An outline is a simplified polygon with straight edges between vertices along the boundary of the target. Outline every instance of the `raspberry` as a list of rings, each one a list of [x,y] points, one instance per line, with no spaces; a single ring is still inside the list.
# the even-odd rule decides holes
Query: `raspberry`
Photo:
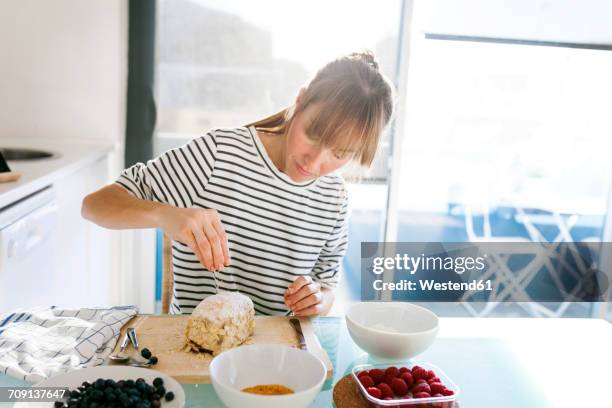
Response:
[[[385,374],[384,380],[382,381],[390,386],[393,380],[393,379],[397,378],[390,373],[389,374]]]
[[[441,382],[441,381],[439,377],[433,377],[427,380],[427,382],[431,384],[431,383],[436,382],[442,383]]]
[[[375,398],[380,399],[382,395],[382,393],[380,389],[376,387],[368,387],[367,390],[368,394]]]
[[[411,372],[409,371],[411,370],[406,367],[401,367],[399,370],[400,374],[406,372]]]
[[[382,381],[383,381],[385,374],[381,369],[371,369],[369,372],[369,374],[372,379],[376,384]]]
[[[400,375],[400,378],[404,380],[408,387],[410,387],[413,385],[414,381],[411,372],[407,371]]]
[[[385,371],[385,375],[387,376],[392,375],[394,378],[399,376],[399,370],[398,368],[394,366],[389,366]]]
[[[420,384],[416,384],[412,390],[413,394],[416,394],[421,392],[425,392],[429,394],[431,393],[431,389],[429,385],[426,383],[422,383]]]
[[[397,396],[402,396],[408,393],[408,387],[404,380],[400,378],[394,378],[391,383],[391,387],[393,391]]]
[[[445,396],[449,396],[454,395],[454,391],[453,391],[449,389],[446,389],[441,393]]]
[[[383,398],[388,397],[393,397],[393,392],[391,388],[388,384],[384,383],[381,383],[377,385],[380,390]]]
[[[369,371],[365,370],[360,372],[357,374],[358,379],[359,378],[364,375],[368,375],[369,376],[368,372]]]
[[[427,370],[427,375],[426,379],[430,379],[434,377],[436,377],[436,375],[434,371],[433,370],[429,370],[428,372]]]
[[[443,395],[439,393],[436,393],[431,396],[433,397],[443,397]]]
[[[425,392],[418,392],[413,395],[413,398],[428,398],[432,396],[429,393]]]
[[[413,372],[418,369],[419,369],[423,368],[417,365],[416,365],[412,367],[411,371]]]
[[[431,389],[431,393],[434,394],[440,393],[441,394],[446,388],[444,385],[438,382],[434,382],[429,384]]]
[[[427,377],[427,370],[424,369],[420,367],[417,367],[415,370],[414,367],[412,373],[414,380],[425,379],[426,381]]]
[[[420,384],[424,383],[427,384],[427,381],[423,379],[418,379],[415,384]]]
[[[359,377],[360,382],[361,382],[366,389],[375,385],[374,382],[370,376],[366,374]]]

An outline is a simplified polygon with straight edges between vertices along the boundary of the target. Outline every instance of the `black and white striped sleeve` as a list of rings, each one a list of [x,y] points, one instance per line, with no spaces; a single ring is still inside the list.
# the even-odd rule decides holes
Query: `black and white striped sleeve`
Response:
[[[320,253],[317,261],[311,272],[311,276],[313,280],[320,283],[322,287],[326,287],[332,289],[336,287],[339,281],[339,275],[343,258],[347,250],[348,242],[348,228],[349,218],[348,201],[346,198],[340,208],[335,226]]]
[[[193,206],[195,198],[202,193],[211,175],[214,168],[217,146],[214,132],[210,131],[203,136],[195,139],[181,147],[167,151],[156,158],[145,163],[138,163],[124,170],[117,179],[115,183],[123,187],[134,196],[141,199],[152,201],[156,201],[173,205],[177,207],[186,208]]]

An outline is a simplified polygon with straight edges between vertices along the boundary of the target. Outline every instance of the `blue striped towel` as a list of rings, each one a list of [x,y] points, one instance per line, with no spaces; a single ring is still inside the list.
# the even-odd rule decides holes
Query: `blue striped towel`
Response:
[[[123,306],[106,308],[63,309],[52,307],[41,307],[0,315],[0,373],[34,383],[58,374],[78,369],[102,364],[112,351],[118,339],[121,327],[139,312],[136,306]]]

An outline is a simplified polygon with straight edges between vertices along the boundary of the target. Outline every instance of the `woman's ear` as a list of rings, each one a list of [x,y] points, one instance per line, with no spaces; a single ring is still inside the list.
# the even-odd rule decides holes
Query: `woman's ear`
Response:
[[[303,100],[306,88],[307,87],[301,87],[298,92],[298,96],[297,94],[295,105],[297,106],[301,104]]]

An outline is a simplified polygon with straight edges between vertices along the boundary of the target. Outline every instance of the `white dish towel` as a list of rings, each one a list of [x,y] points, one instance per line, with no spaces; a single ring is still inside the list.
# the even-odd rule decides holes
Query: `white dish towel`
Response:
[[[112,351],[118,339],[121,327],[132,317],[138,313],[137,306],[122,306],[106,308],[63,309],[52,307],[40,307],[2,315],[0,317],[0,373],[34,383],[58,374],[78,369],[102,364]]]

